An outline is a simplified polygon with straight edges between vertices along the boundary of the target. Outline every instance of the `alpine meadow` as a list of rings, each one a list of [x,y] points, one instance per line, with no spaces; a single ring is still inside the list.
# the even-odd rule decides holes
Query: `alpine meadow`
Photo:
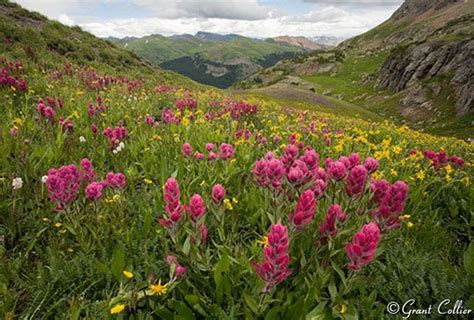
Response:
[[[386,21],[367,32],[345,40],[314,32],[314,37],[284,34],[254,37],[238,26],[260,21],[286,21],[292,17],[238,18],[186,16],[189,5],[176,1],[187,23],[231,21],[236,32],[201,30],[192,36],[187,30],[164,36],[152,31],[139,35],[94,34],[80,23],[68,25],[29,9],[32,1],[0,2],[0,318],[16,319],[472,319],[474,312],[474,147],[471,140],[474,136],[474,3],[469,0],[399,0]],[[96,1],[111,8],[139,8],[124,3],[143,3],[147,1]],[[377,1],[341,1],[346,10]],[[318,9],[325,3],[339,9],[337,1],[316,1],[303,4]],[[84,8],[92,2],[80,0],[62,3],[63,8],[78,3]],[[205,7],[215,0],[192,4]]]

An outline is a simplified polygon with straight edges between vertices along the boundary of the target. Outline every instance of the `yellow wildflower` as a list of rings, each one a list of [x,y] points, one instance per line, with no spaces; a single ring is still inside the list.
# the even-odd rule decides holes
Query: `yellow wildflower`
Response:
[[[132,272],[124,270],[123,272],[122,272],[125,277],[129,279],[133,278],[134,274]]]
[[[398,146],[394,146],[392,149],[393,153],[397,154],[397,155],[401,153],[402,149]]]
[[[145,184],[149,185],[153,184],[153,181],[149,179],[145,178],[144,181]]]
[[[114,200],[115,202],[120,200],[121,198],[122,197],[118,194],[115,194],[112,198],[113,202]]]
[[[341,304],[338,309],[338,310],[341,314],[345,314],[347,311],[347,306],[345,304]]]
[[[390,174],[393,176],[397,176],[398,174],[398,172],[392,168],[391,170],[390,168]]]
[[[226,209],[231,210],[233,210],[233,208],[232,204],[230,200],[226,198],[225,200],[224,198],[224,204],[226,208]]]
[[[59,228],[63,225],[60,223],[56,223],[53,225],[57,228]]]
[[[450,164],[446,165],[445,169],[448,176],[452,171],[452,168]]]
[[[267,247],[269,243],[268,238],[267,236],[262,236],[261,239],[256,241],[256,243],[262,245],[263,247]]]
[[[157,284],[151,285],[150,286],[151,291],[152,289],[152,294],[162,295],[167,293],[167,289],[168,291],[167,284],[162,285],[161,283],[161,279],[160,279]]]
[[[183,118],[182,122],[183,126],[187,127],[190,123],[190,120],[187,118]]]
[[[409,229],[414,227],[414,224],[412,222],[408,222],[407,224],[407,228],[409,228]]]
[[[416,175],[417,179],[422,180],[426,179],[425,178],[425,172],[422,170],[420,170]]]
[[[71,116],[76,118],[77,119],[81,118],[80,117],[78,111],[74,111]]]
[[[117,305],[112,308],[111,307],[110,313],[113,314],[118,314],[124,311],[125,307],[125,305],[123,304],[119,304]]]
[[[16,118],[13,122],[16,126],[21,126],[23,122],[24,121],[20,118]]]

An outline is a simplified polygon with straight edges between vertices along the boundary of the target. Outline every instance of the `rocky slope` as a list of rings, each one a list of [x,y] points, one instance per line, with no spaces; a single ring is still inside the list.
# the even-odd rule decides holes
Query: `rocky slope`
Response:
[[[397,91],[408,90],[408,95],[401,102],[405,107],[412,108],[419,107],[428,108],[432,106],[430,99],[430,93],[435,96],[439,94],[445,84],[438,81],[425,85],[421,82],[429,82],[437,77],[451,86],[456,94],[456,102],[455,109],[458,116],[474,112],[474,40],[463,40],[465,41],[441,42],[430,42],[393,53],[387,58],[379,72],[377,82],[380,87],[389,87]]]

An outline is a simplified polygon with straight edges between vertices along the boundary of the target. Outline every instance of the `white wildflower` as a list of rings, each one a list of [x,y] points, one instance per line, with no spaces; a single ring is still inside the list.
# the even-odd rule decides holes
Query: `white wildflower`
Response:
[[[14,178],[12,182],[12,186],[14,190],[16,190],[21,189],[23,185],[23,181],[22,178],[18,177],[16,178]]]

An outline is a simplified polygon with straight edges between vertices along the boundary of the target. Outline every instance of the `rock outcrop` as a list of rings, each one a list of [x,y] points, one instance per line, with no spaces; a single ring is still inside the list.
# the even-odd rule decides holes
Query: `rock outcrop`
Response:
[[[408,90],[408,96],[416,96],[417,98],[412,101],[413,104],[420,105],[426,102],[428,98],[424,95],[424,99],[420,98],[420,95],[411,94],[410,90],[415,89],[419,92],[419,82],[432,79],[437,76],[444,76],[450,79],[449,83],[455,91],[457,98],[456,107],[456,115],[464,115],[474,112],[474,40],[467,40],[465,41],[443,42],[431,42],[408,48],[393,53],[388,57],[379,71],[377,83],[379,87],[389,87],[397,91]],[[410,104],[410,101],[404,101],[403,105]]]

